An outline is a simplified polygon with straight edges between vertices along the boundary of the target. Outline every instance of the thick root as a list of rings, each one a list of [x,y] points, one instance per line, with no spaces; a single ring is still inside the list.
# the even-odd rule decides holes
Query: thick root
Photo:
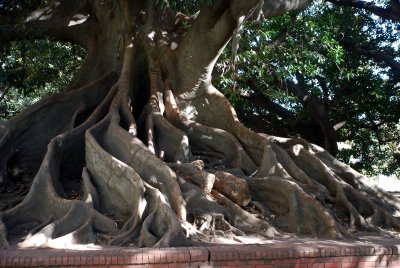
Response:
[[[259,178],[249,181],[250,188],[252,192],[254,200],[259,202],[271,212],[271,222],[279,228],[283,230],[298,234],[310,235],[316,237],[325,237],[335,239],[340,238],[344,235],[339,232],[335,221],[325,208],[316,200],[307,194],[295,183],[284,179],[280,177],[270,177],[266,178]]]
[[[50,245],[48,243],[60,236],[64,236],[66,231],[74,234],[68,243],[74,243],[80,241],[88,242],[88,237],[93,237],[93,230],[103,231],[107,233],[116,233],[118,229],[113,221],[101,215],[90,206],[80,201],[67,200],[62,197],[65,195],[60,175],[63,157],[71,148],[83,150],[83,135],[85,131],[99,120],[104,114],[104,109],[108,107],[116,91],[114,87],[102,102],[85,122],[78,127],[70,131],[60,135],[52,139],[48,146],[47,152],[43,160],[40,168],[33,181],[31,189],[21,203],[9,210],[4,211],[0,216],[5,228],[1,230],[3,236],[7,236],[7,232],[14,228],[20,228],[19,225],[29,223],[29,228],[27,237],[19,237],[19,239],[26,240],[20,246],[37,246],[40,244]],[[78,217],[85,214],[84,218]]]
[[[253,200],[264,207],[269,216],[272,210],[280,216],[280,220],[273,221],[286,230],[296,233],[301,233],[338,238],[345,236],[351,236],[345,228],[362,230],[379,231],[377,227],[394,228],[398,230],[400,206],[399,200],[382,190],[376,189],[368,185],[366,179],[348,166],[340,162],[323,149],[300,139],[287,139],[254,133],[241,124],[229,103],[221,94],[212,87],[209,87],[204,95],[198,98],[190,100],[190,104],[196,112],[196,116],[186,112],[185,106],[189,101],[180,102],[181,109],[186,117],[195,119],[198,123],[213,127],[219,127],[231,134],[237,139],[254,162],[260,164],[256,176],[261,178],[266,177],[264,185],[273,185],[260,192],[258,184],[252,183],[251,190]],[[313,223],[306,225],[302,214],[311,218]],[[284,193],[280,191],[279,186],[288,190]],[[218,113],[219,117],[211,116]],[[322,221],[318,220],[320,216]]]
[[[6,228],[5,232],[14,228],[18,228],[20,224],[31,223],[31,229],[26,237],[20,237],[24,241],[18,245],[22,247],[59,245],[59,241],[63,241],[63,246],[77,243],[94,243],[94,230],[114,234],[118,231],[114,222],[100,214],[91,207],[80,201],[72,200],[66,200],[59,195],[56,185],[59,180],[59,161],[63,148],[62,139],[53,139],[49,145],[48,152],[27,196],[23,202],[13,208],[2,213],[1,218]],[[54,241],[52,240],[68,235],[69,239],[65,239]],[[66,142],[65,146],[70,145]]]
[[[197,165],[186,163],[182,164],[169,164],[170,167],[175,171],[177,175],[185,179],[186,180],[190,181],[202,189],[207,194],[211,193],[211,191],[214,185],[214,183],[216,179],[215,175],[204,171],[195,166]],[[194,163],[202,162],[203,161],[199,160]]]
[[[150,60],[147,73],[150,86],[148,97],[140,106],[141,117],[136,122],[133,112],[133,82],[129,78],[133,61],[133,50],[129,46],[118,84],[110,85],[116,78],[109,74],[82,89],[65,93],[63,101],[57,98],[42,102],[30,110],[34,115],[30,120],[23,114],[1,128],[3,134],[0,138],[2,186],[11,187],[20,170],[10,168],[15,161],[21,170],[38,171],[28,192],[22,202],[0,213],[0,245],[6,247],[17,242],[22,247],[42,246],[61,247],[93,243],[104,245],[144,247],[166,247],[218,241],[223,237],[234,239],[241,236],[256,235],[266,238],[282,238],[291,236],[283,233],[336,239],[350,236],[353,231],[362,230],[379,232],[381,228],[393,228],[400,231],[400,201],[381,190],[370,187],[364,177],[334,158],[324,150],[301,139],[285,139],[255,133],[240,123],[228,101],[211,86],[194,99],[176,99],[167,79],[154,61]],[[36,127],[28,128],[26,134],[16,125],[20,123],[41,127],[56,120],[53,114],[69,106],[73,108],[63,115],[55,128],[41,136]],[[28,189],[20,186],[13,194],[6,195],[9,201],[4,207],[13,205]],[[37,161],[26,168],[24,163],[35,158],[43,160],[39,166]],[[36,147],[32,145],[27,136],[32,134]],[[53,115],[42,122],[45,112]],[[11,239],[16,233],[17,240]],[[6,186],[4,176],[8,176]]]
[[[0,193],[0,202],[5,191],[14,192],[16,185],[31,182],[39,168],[42,160],[46,152],[46,148],[51,139],[62,133],[67,132],[83,122],[86,118],[104,98],[109,90],[116,80],[116,74],[111,72],[86,86],[72,91],[49,96],[31,107],[28,108],[10,120],[1,125],[0,130],[0,190],[3,189]]]
[[[272,238],[285,237],[280,232],[276,230],[273,226],[266,221],[258,218],[249,213],[227,198],[221,194],[214,190],[211,195],[217,200],[217,202],[225,207],[228,215],[229,222],[234,226],[246,233],[252,234],[258,234],[268,238]]]
[[[165,94],[165,114],[167,119],[174,125],[186,133],[193,148],[192,152],[198,155],[203,155],[214,160],[220,161],[225,165],[229,167],[236,167],[240,168],[248,174],[252,174],[256,170],[256,166],[236,138],[222,129],[209,127],[188,119],[180,112],[176,103],[171,89],[168,88],[168,82]]]

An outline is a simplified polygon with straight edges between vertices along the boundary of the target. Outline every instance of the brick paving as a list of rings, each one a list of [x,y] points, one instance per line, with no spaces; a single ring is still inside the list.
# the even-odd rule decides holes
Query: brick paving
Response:
[[[296,240],[276,241],[260,245],[217,245],[198,247],[164,248],[160,249],[104,248],[88,250],[65,250],[44,248],[28,249],[6,249],[0,250],[0,267],[141,267],[156,268],[167,267],[171,268],[192,267],[218,267],[287,268],[291,267],[306,268],[336,268],[359,267],[400,267],[400,239],[376,239],[370,242],[351,242],[320,240],[294,239]]]

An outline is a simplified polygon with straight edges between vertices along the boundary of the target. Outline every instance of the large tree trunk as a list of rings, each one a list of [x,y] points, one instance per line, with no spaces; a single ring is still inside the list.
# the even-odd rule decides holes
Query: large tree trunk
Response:
[[[0,222],[0,245],[5,246],[17,243],[21,246],[51,246],[62,247],[77,243],[154,247],[175,246],[209,242],[211,237],[257,235],[269,238],[284,236],[288,233],[332,238],[353,237],[352,230],[379,231],[383,228],[400,230],[400,201],[382,190],[368,186],[367,179],[319,147],[299,139],[285,139],[253,132],[241,124],[227,99],[211,85],[211,74],[216,60],[235,31],[250,15],[263,10],[267,18],[302,7],[307,2],[270,1],[214,1],[212,6],[204,5],[199,14],[189,17],[173,14],[166,2],[146,0],[144,5],[133,1],[110,1],[63,1],[52,11],[59,17],[29,22],[26,27],[43,29],[54,38],[76,42],[86,47],[89,55],[76,78],[66,92],[46,98],[2,125],[0,131],[0,180],[2,191]]]

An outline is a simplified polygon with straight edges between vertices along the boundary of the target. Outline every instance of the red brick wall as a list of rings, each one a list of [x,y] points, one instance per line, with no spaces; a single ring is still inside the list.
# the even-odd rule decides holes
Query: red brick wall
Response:
[[[111,248],[96,250],[66,250],[44,249],[14,249],[0,250],[0,267],[146,267],[150,268],[167,267],[218,267],[287,268],[291,267],[308,268],[314,267],[329,268],[368,267],[400,267],[400,240],[391,240],[389,245],[346,243],[334,241],[316,241],[312,242],[305,240],[301,242],[275,242],[265,245],[235,245],[199,247],[191,248],[145,249]]]

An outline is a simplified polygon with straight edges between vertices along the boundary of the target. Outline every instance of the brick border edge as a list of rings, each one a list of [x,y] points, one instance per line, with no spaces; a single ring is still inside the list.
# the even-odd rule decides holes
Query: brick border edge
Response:
[[[317,267],[329,268],[368,267],[400,267],[400,240],[393,240],[390,246],[371,244],[342,243],[334,241],[321,243],[315,242],[309,244],[302,242],[279,242],[261,245],[219,245],[203,247],[189,247],[153,249],[149,248],[141,249],[119,248],[105,248],[98,250],[61,250],[40,248],[36,249],[12,249],[0,250],[0,267],[127,267],[149,267],[153,268],[164,267],[248,267],[271,268],[298,267],[302,268]]]

